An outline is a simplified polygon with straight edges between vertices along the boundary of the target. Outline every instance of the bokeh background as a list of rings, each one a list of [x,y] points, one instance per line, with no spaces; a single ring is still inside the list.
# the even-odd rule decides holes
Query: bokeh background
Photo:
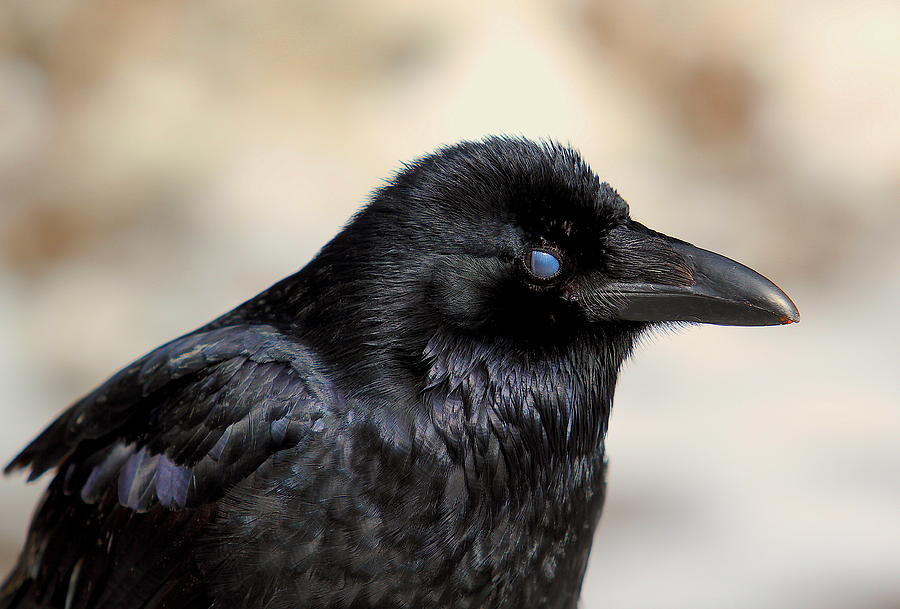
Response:
[[[900,3],[874,0],[537,1],[474,3],[260,1],[1,1],[0,8],[0,454],[5,462],[57,412],[127,361],[217,315],[303,265],[400,163],[443,144],[499,132],[571,142],[630,203],[635,217],[655,228],[741,260],[773,278],[793,296],[803,314],[800,325],[763,329],[698,327],[660,337],[640,349],[621,379],[609,440],[611,487],[584,591],[586,609],[900,608],[900,18]],[[0,481],[0,574],[11,566],[41,487],[18,478]]]

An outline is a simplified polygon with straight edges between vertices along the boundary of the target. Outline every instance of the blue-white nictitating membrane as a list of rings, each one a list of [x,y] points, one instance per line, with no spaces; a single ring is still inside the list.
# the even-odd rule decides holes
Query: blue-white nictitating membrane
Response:
[[[530,255],[529,260],[529,266],[532,273],[537,276],[543,278],[548,278],[553,276],[559,271],[561,264],[559,260],[552,254],[548,252],[540,250],[533,250]]]

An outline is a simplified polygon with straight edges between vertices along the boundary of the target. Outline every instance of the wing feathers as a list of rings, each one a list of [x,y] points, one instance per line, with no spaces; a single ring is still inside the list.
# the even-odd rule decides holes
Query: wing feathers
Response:
[[[32,479],[66,460],[66,491],[90,503],[98,500],[111,485],[116,485],[120,505],[142,512],[157,504],[173,509],[195,506],[214,500],[280,450],[297,444],[330,407],[311,352],[268,326],[234,326],[183,337],[156,350],[114,375],[110,380],[66,411],[7,467],[6,472],[30,466]]]

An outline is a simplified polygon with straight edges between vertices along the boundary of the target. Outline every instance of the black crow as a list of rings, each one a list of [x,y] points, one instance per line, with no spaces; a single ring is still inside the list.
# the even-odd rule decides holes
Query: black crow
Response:
[[[148,353],[66,410],[5,469],[30,469],[30,481],[51,470],[56,472],[36,513],[21,558],[0,592],[0,608],[147,609],[575,608],[605,493],[605,437],[618,371],[638,337],[656,324],[680,321],[740,325],[774,325],[798,321],[798,312],[786,295],[761,275],[727,258],[654,231],[631,219],[627,203],[567,146],[501,137],[447,147],[405,166],[306,267],[217,319]]]

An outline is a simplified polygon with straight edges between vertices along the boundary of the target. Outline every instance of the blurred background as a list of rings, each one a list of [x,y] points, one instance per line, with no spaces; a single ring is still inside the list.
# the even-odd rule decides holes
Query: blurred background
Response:
[[[800,325],[764,329],[700,327],[657,337],[641,348],[621,379],[609,437],[610,491],[584,591],[585,608],[644,609],[887,609],[900,607],[900,35],[900,3],[884,1],[589,0],[435,4],[398,0],[370,3],[290,1],[139,2],[2,0],[0,11],[0,454],[5,463],[60,410],[126,362],[217,315],[302,266],[399,164],[443,144],[500,132],[570,142],[631,204],[634,217],[659,230],[728,255],[762,271],[791,294],[803,314]],[[42,486],[17,477],[0,481],[0,574],[11,566]]]

